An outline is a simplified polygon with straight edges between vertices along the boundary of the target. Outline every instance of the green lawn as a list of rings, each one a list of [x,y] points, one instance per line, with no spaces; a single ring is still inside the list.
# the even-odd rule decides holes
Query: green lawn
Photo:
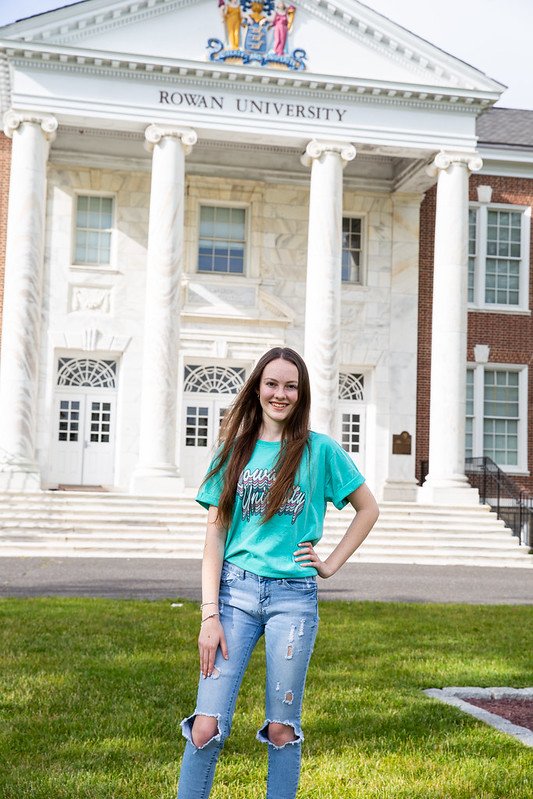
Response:
[[[299,799],[531,799],[533,795],[533,750],[456,710],[425,697],[420,689],[448,685],[533,685],[533,607],[329,602],[320,604],[321,624],[308,681],[303,726],[306,737]],[[173,609],[170,600],[155,602],[70,599],[0,600],[0,798],[10,799],[173,799],[182,745],[178,721],[193,711],[197,673],[196,638],[199,611],[192,602]],[[245,679],[237,707],[232,735],[220,760],[212,799],[264,799],[267,748],[255,741],[255,732],[263,720],[264,656],[260,645]]]

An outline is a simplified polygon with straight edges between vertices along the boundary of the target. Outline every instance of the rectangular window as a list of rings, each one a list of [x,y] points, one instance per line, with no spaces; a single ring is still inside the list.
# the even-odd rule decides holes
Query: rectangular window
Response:
[[[342,220],[342,281],[347,283],[358,284],[362,284],[362,276],[361,272],[362,262],[362,222],[361,218],[344,217]]]
[[[517,306],[519,302],[519,280],[521,256],[521,213],[489,210],[487,222],[487,246],[485,274],[485,302],[490,304],[513,305]]]
[[[527,438],[526,427],[527,405],[527,369],[523,367],[510,369],[503,367],[496,368],[490,365],[479,364],[467,369],[466,398],[466,432],[465,451],[466,457],[488,456],[500,467],[510,472],[527,471]]]
[[[468,253],[468,302],[474,302],[475,287],[474,285],[475,275],[476,249],[477,229],[477,213],[476,209],[469,209],[469,230]]]
[[[113,221],[113,199],[109,197],[89,196],[78,195],[77,200],[75,242],[75,264],[110,264],[111,258],[111,237]]]
[[[484,401],[483,442],[484,454],[500,465],[518,466],[518,434],[519,412],[519,376],[517,372],[485,370],[484,377]]]
[[[473,448],[473,433],[474,411],[474,372],[471,368],[467,370],[466,395],[466,433],[465,454],[466,458],[473,457],[474,446]]]
[[[529,261],[528,243],[529,239],[529,214],[523,209],[517,209],[512,206],[481,206],[469,209],[469,225],[468,302],[478,307],[491,308],[503,308],[527,310],[528,304],[527,290]]]
[[[198,269],[199,272],[244,274],[246,237],[245,233],[246,215],[245,209],[214,206],[200,206]]]

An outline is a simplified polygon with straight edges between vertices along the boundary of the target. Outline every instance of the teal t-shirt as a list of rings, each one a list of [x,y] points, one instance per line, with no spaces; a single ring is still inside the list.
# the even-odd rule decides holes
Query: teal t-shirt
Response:
[[[298,543],[305,541],[318,542],[322,535],[327,502],[331,502],[340,510],[346,505],[348,495],[364,483],[364,478],[343,448],[329,436],[310,431],[309,438],[310,447],[306,447],[298,470],[291,495],[275,516],[264,524],[260,524],[265,512],[267,493],[275,478],[274,467],[281,443],[258,440],[249,462],[239,477],[232,519],[226,538],[224,558],[229,561],[260,576],[279,578],[290,578],[317,575],[315,567],[302,567],[293,559]],[[202,485],[195,499],[204,507],[218,506],[223,484],[223,469],[218,474]]]

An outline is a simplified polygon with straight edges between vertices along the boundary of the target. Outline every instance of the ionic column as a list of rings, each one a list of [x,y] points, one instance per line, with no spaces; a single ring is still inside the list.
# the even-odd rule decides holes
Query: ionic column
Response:
[[[141,381],[141,408],[139,461],[133,477],[132,489],[135,493],[164,494],[176,494],[182,490],[183,484],[176,462],[176,444],[179,318],[179,294],[183,255],[185,171],[185,157],[197,140],[197,134],[191,129],[151,125],[145,131],[147,146],[153,153],[148,242],[143,361]]]
[[[40,474],[35,455],[39,351],[40,336],[46,188],[46,168],[50,142],[54,139],[58,124],[55,117],[9,111],[4,118],[4,133],[13,140],[9,193],[5,271],[2,337],[0,360],[0,487],[4,489],[35,490],[40,489]]]
[[[319,432],[333,434],[338,393],[342,263],[342,210],[343,194],[342,171],[347,162],[355,158],[356,151],[352,144],[310,141],[301,162],[311,167],[305,322],[305,359],[309,370],[312,394],[311,420],[313,429]]]
[[[481,159],[474,154],[440,152],[436,157],[433,166],[433,174],[438,174],[436,212],[433,291],[430,408],[429,474],[420,492],[420,500],[438,503],[467,504],[477,502],[477,491],[471,489],[464,472],[466,386],[467,310],[468,220],[468,185],[469,171],[478,171],[482,165]]]

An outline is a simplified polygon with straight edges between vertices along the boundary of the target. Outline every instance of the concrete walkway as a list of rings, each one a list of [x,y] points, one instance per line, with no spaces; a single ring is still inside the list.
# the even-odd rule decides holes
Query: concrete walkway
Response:
[[[0,597],[66,596],[143,599],[184,598],[200,600],[200,560],[195,559],[100,558],[2,557],[0,561]],[[528,569],[457,566],[438,566],[360,563],[345,565],[338,574],[326,581],[319,579],[319,595],[322,600],[342,599],[349,600],[486,604],[533,604],[533,573]]]

